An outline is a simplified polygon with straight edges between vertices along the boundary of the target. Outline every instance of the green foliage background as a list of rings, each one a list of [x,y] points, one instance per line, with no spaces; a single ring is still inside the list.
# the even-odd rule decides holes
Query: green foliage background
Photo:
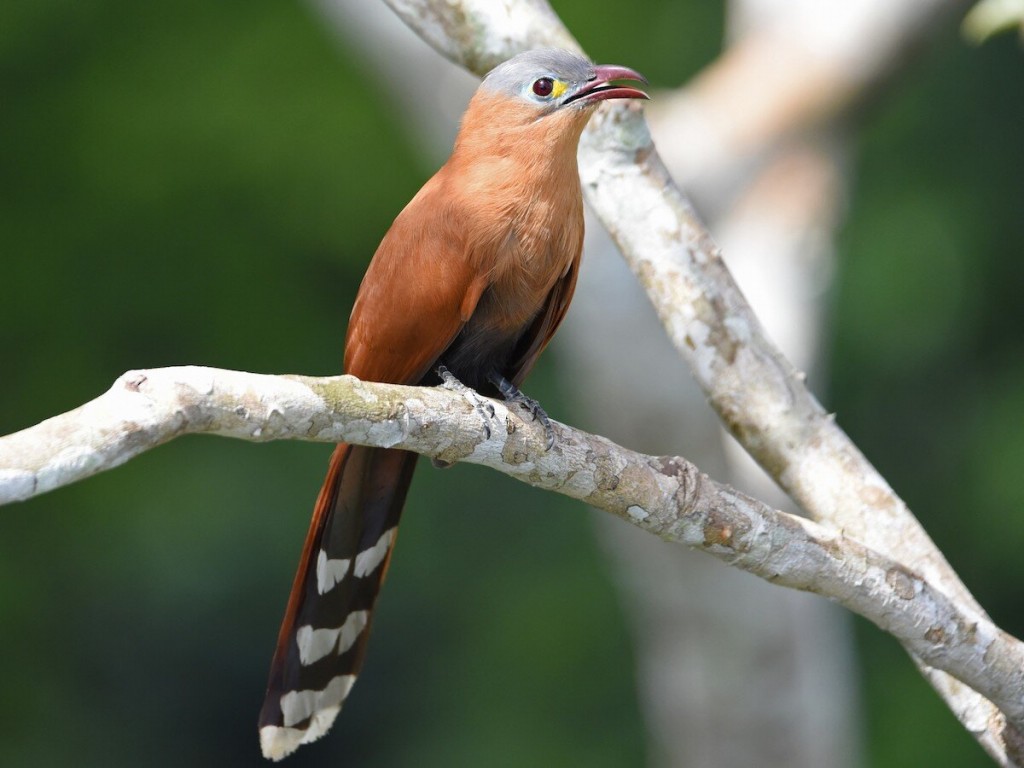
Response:
[[[269,372],[334,373],[339,368],[344,324],[364,266],[391,219],[433,170],[414,155],[384,90],[353,55],[337,46],[307,6],[258,0],[164,5],[112,0],[5,0],[0,18],[0,434],[22,428],[92,398],[130,368],[191,363]],[[280,615],[329,448],[299,444],[251,445],[205,437],[177,441],[114,472],[3,511],[0,517],[0,765],[255,765],[258,759],[255,722]],[[828,406],[913,508],[997,622],[1018,636],[1023,633],[1020,551],[1024,538],[1024,304],[1019,297],[1024,278],[1024,61],[1010,37],[974,50],[949,28],[860,118],[856,181],[837,282]],[[292,765],[642,765],[645,758],[630,647],[610,579],[580,507],[469,466],[442,473],[422,467],[413,490],[365,673],[330,738],[299,753]],[[986,766],[986,759],[920,679],[897,645],[869,627],[858,626],[870,766]],[[555,7],[595,58],[630,63],[662,86],[676,85],[714,56],[722,33],[719,4],[646,0],[632,13],[595,12],[591,0],[566,0]],[[560,417],[572,412],[549,381],[557,344],[530,386]]]

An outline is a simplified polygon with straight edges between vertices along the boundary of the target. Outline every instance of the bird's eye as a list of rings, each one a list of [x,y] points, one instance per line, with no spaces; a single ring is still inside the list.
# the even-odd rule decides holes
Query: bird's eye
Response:
[[[554,81],[550,78],[544,77],[535,81],[532,86],[532,90],[535,95],[542,97],[550,96],[554,88]]]

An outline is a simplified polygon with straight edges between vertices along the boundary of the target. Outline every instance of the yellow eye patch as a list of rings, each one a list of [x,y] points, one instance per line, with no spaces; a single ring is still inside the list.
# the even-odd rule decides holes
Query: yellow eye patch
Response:
[[[566,92],[568,88],[566,83],[551,77],[541,77],[533,82],[530,88],[534,96],[547,100],[552,99],[556,99]]]

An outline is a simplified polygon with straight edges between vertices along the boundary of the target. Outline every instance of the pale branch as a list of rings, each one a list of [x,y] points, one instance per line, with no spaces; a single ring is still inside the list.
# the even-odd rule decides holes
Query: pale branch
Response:
[[[581,179],[587,199],[642,283],[671,338],[730,431],[810,515],[872,541],[873,548],[898,548],[921,568],[966,598],[968,593],[913,516],[805,386],[804,379],[770,341],[731,276],[712,237],[661,162],[640,109],[636,104],[615,104],[601,110],[591,121],[580,146]],[[479,73],[525,49],[545,44],[580,49],[545,0],[385,0],[414,30],[445,55]],[[902,530],[898,538],[889,536],[893,524]]]
[[[198,367],[181,367],[128,372],[104,394],[81,407],[0,439],[0,503],[25,499],[122,464],[134,456],[184,434],[213,434],[253,441],[291,439],[333,443],[340,441],[414,451],[450,462],[463,461],[488,466],[534,486],[558,492],[614,514],[663,539],[701,549],[726,562],[776,584],[820,594],[861,615],[893,635],[931,666],[944,670],[996,702],[1015,722],[1024,724],[1024,644],[1001,631],[982,614],[958,605],[911,569],[827,527],[776,510],[707,477],[683,458],[646,456],[558,423],[556,447],[546,452],[543,429],[503,403],[443,387],[423,388],[363,382],[353,377],[270,376]]]
[[[807,389],[803,378],[767,337],[729,273],[713,239],[658,157],[640,109],[633,105],[613,105],[594,116],[580,144],[580,166],[585,196],[645,289],[678,351],[688,362],[697,381],[732,434],[793,499],[815,519],[854,536],[872,548],[908,564],[972,612],[985,613],[902,500]],[[482,75],[491,67],[525,49],[548,45],[581,49],[545,0],[384,0],[410,26],[441,53]],[[1010,727],[991,703],[937,671],[922,667],[924,674],[971,733],[1001,765],[1024,765],[1024,735]],[[908,27],[921,17],[904,13]]]

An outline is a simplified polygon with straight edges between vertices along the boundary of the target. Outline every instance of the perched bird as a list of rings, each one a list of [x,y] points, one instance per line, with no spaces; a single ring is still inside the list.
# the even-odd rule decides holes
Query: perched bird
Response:
[[[572,52],[549,49],[523,53],[497,66],[484,79],[467,107],[451,156],[396,218],[372,259],[358,293],[347,332],[344,371],[369,381],[409,384],[437,384],[441,365],[468,387],[533,406],[535,415],[544,414],[517,389],[560,324],[573,294],[583,242],[583,208],[576,156],[579,136],[598,102],[607,99],[648,98],[642,91],[613,81],[647,81],[631,68],[594,64]],[[263,755],[276,761],[328,731],[362,666],[375,601],[389,563],[400,515],[418,455],[409,452],[338,444],[315,506],[278,640],[259,722]]]

